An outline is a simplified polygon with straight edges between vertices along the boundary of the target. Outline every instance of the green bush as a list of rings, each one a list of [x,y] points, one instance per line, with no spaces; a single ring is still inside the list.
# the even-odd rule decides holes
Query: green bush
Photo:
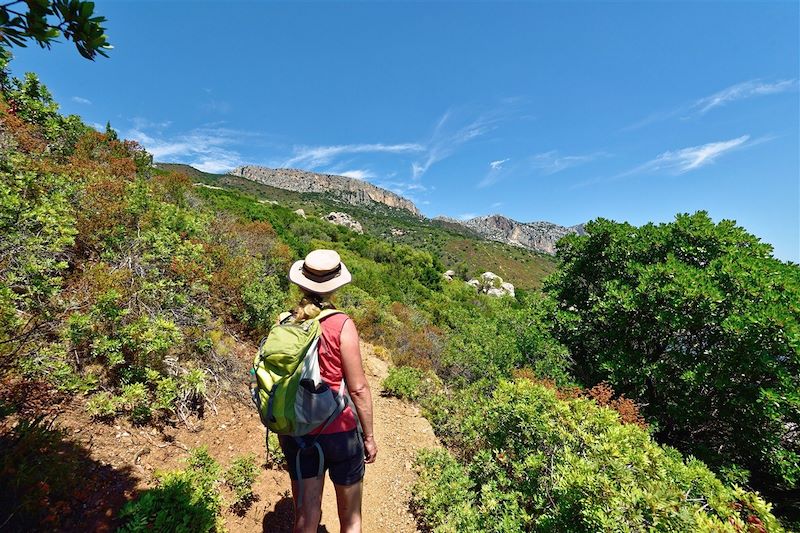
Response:
[[[382,386],[385,392],[389,395],[397,397],[402,399],[414,401],[436,389],[440,385],[438,379],[434,373],[429,371],[424,371],[417,368],[409,367],[391,367],[388,372],[388,376],[383,381]]]
[[[585,399],[559,400],[553,390],[523,379],[516,382],[501,382],[491,397],[475,396],[468,413],[461,421],[463,439],[471,443],[472,451],[460,460],[444,450],[423,453],[419,458],[420,478],[412,492],[416,511],[425,525],[436,531],[569,531],[573,532],[616,531],[745,531],[755,523],[770,531],[783,531],[767,504],[756,495],[723,485],[701,462],[691,458],[684,460],[677,451],[657,445],[646,431],[632,424],[620,424],[617,413]]]
[[[258,469],[256,465],[254,455],[239,456],[233,461],[229,469],[225,472],[224,479],[229,488],[234,492],[235,498],[230,507],[236,512],[240,513],[244,512],[250,505],[255,497],[252,489],[258,474]]]
[[[93,395],[87,402],[86,407],[88,414],[94,418],[101,419],[109,419],[116,416],[120,408],[120,398],[106,391],[102,391]]]
[[[220,466],[211,458],[205,448],[199,448],[192,451],[187,461],[187,468],[158,474],[158,487],[143,492],[137,499],[126,504],[120,512],[121,527],[119,531],[123,533],[135,533],[151,531],[179,532],[184,533],[218,531],[224,530],[219,515],[223,503],[217,487]]]
[[[800,485],[800,373],[800,266],[772,258],[771,247],[726,219],[716,225],[703,211],[692,215],[678,215],[673,223],[635,227],[599,219],[586,226],[587,236],[568,236],[559,242],[558,252],[563,264],[546,286],[558,306],[554,334],[568,347],[575,361],[574,369],[585,386],[608,380],[615,390],[642,404],[644,416],[656,426],[659,438],[716,466],[751,470],[760,489],[781,487],[795,493]]]

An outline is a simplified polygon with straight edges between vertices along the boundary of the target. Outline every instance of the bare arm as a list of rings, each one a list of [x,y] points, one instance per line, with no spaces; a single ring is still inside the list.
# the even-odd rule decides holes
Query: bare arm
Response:
[[[364,433],[364,440],[366,459],[367,463],[373,463],[378,450],[374,440],[373,419],[373,407],[371,393],[363,368],[360,350],[358,333],[352,320],[347,320],[344,325],[340,337],[340,346],[344,377]]]

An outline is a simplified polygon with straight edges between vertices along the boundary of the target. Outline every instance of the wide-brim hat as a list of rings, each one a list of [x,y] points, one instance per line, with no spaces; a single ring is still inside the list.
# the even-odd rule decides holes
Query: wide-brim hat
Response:
[[[342,263],[339,255],[335,250],[318,249],[309,253],[304,260],[296,261],[289,270],[289,280],[304,289],[315,293],[326,294],[334,291],[350,282],[352,277],[346,266]]]

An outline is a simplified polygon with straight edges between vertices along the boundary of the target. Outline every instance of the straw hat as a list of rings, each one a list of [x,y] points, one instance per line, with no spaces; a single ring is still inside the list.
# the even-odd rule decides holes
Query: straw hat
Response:
[[[351,281],[352,277],[346,266],[342,263],[339,254],[333,250],[319,249],[309,253],[304,260],[296,261],[289,270],[289,280],[305,290],[320,294],[327,294],[345,285]]]

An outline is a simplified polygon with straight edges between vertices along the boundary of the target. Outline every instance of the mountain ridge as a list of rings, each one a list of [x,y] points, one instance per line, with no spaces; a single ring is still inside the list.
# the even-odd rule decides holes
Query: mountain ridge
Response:
[[[350,204],[367,206],[377,204],[382,204],[391,208],[404,210],[419,218],[426,218],[411,200],[365,181],[339,175],[313,172],[299,169],[275,168],[251,165],[244,165],[234,169],[227,174],[265,185],[302,193],[318,193],[329,194]],[[545,221],[521,222],[499,214],[476,217],[464,221],[441,216],[431,219],[449,224],[455,224],[468,229],[486,239],[553,255],[555,251],[555,243],[562,237],[571,233],[583,233],[583,225],[578,225],[569,227]]]
[[[554,255],[556,250],[555,245],[559,239],[569,234],[584,234],[583,224],[571,226],[564,226],[546,221],[521,222],[499,214],[490,215],[474,217],[466,220],[459,220],[448,217],[435,217],[434,220],[451,224],[458,224],[471,230],[486,239],[517,246]]]
[[[340,175],[320,173],[297,169],[279,168],[273,168],[250,165],[234,168],[229,174],[274,187],[280,188],[302,193],[329,193],[346,201],[358,205],[367,205],[375,203],[380,203],[392,208],[405,210],[419,217],[424,217],[420,211],[413,202],[391,191],[382,188],[365,181]]]

